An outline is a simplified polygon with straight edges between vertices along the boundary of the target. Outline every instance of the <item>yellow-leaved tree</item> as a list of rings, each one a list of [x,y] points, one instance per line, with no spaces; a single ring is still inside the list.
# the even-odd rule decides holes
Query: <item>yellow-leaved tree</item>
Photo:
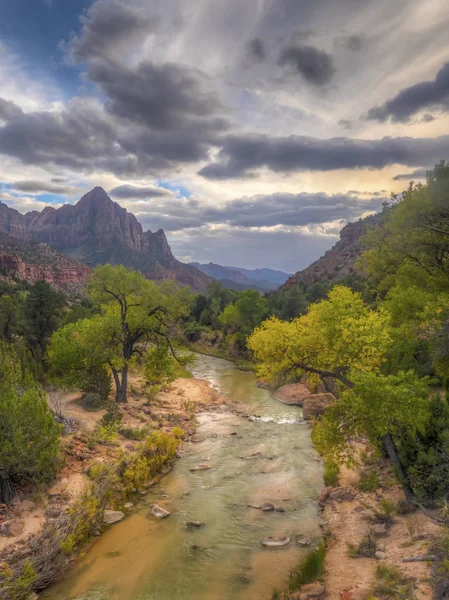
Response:
[[[258,366],[258,374],[273,383],[282,383],[286,378],[291,379],[299,378],[302,374],[307,373],[309,381],[313,383],[324,377],[331,377],[351,388],[350,374],[352,370],[364,372],[375,372],[379,370],[392,343],[388,314],[380,309],[372,310],[364,302],[360,294],[342,286],[335,286],[329,293],[327,299],[309,306],[308,313],[288,323],[273,317],[264,322],[259,328],[255,329],[248,341],[248,346],[254,353]]]

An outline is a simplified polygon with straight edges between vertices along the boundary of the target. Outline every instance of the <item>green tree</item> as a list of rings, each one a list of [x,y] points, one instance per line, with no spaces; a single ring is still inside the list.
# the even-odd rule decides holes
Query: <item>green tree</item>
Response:
[[[228,331],[234,332],[238,331],[247,336],[256,326],[258,326],[267,315],[267,303],[266,299],[262,297],[260,293],[254,290],[250,289],[245,291],[239,292],[235,304],[229,304],[218,317],[220,324]]]
[[[57,328],[61,320],[63,309],[66,303],[64,296],[51,288],[49,284],[44,281],[38,281],[31,289],[25,303],[25,309],[27,333],[28,342],[34,353],[38,355],[43,355],[46,349],[47,344],[52,334]]]
[[[188,314],[192,298],[187,288],[179,288],[174,282],[164,281],[159,285],[144,278],[142,274],[122,266],[105,265],[96,267],[89,278],[88,294],[93,304],[102,311],[89,319],[83,319],[65,326],[53,335],[48,354],[54,373],[61,374],[66,378],[76,381],[80,373],[108,364],[114,378],[117,402],[127,402],[128,371],[132,360],[137,357],[144,362],[150,351],[162,341],[167,343],[171,353],[174,354],[173,342],[176,337],[176,324]]]
[[[45,481],[54,476],[59,443],[59,427],[48,408],[45,396],[28,372],[22,373],[20,362],[12,347],[2,343],[0,347],[0,362],[2,366],[0,373],[0,503],[9,503],[14,494],[14,486],[29,481]]]
[[[424,432],[429,410],[428,395],[428,383],[426,379],[421,379],[410,371],[386,376],[371,372],[361,373],[352,372],[352,381],[348,383],[348,389],[344,390],[339,400],[327,410],[320,422],[316,425],[313,435],[317,448],[327,456],[340,462],[349,448],[348,443],[351,439],[362,437],[368,439],[370,443],[379,448],[383,444],[399,475],[409,501],[412,496],[407,481],[407,476],[397,452],[397,445],[405,429],[412,436]]]

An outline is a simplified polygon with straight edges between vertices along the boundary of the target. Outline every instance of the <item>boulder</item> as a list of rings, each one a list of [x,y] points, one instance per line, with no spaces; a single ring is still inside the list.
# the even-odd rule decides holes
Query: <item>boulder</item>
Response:
[[[7,537],[14,537],[22,535],[24,528],[24,524],[21,520],[17,519],[10,519],[2,524],[0,527],[0,534]]]
[[[157,517],[160,518],[164,518],[168,517],[171,513],[163,508],[155,504],[152,506],[151,513],[152,515]]]
[[[305,600],[311,598],[319,598],[323,597],[325,593],[325,589],[322,584],[318,583],[307,584],[302,586],[300,591],[302,592],[300,596],[301,600]]]
[[[263,539],[262,544],[263,546],[268,547],[281,547],[289,544],[290,542],[290,538],[286,537],[271,537],[271,536]]]
[[[318,417],[324,414],[325,410],[332,404],[337,400],[332,393],[323,393],[321,394],[312,394],[305,396],[302,400],[303,412],[303,418],[306,420],[310,420],[314,418]]]
[[[319,504],[324,505],[328,499],[333,489],[332,485],[327,487],[322,489],[320,492],[318,502],[319,500]]]
[[[350,488],[340,487],[336,487],[330,492],[328,497],[330,501],[336,501],[340,502],[345,501],[350,501],[354,500],[355,496],[354,491]]]
[[[122,511],[118,511],[110,510],[106,509],[104,512],[103,519],[106,524],[113,524],[122,520],[125,516],[125,515]]]
[[[303,398],[310,396],[310,391],[308,387],[301,383],[291,384],[285,385],[277,389],[274,394],[274,397],[284,404],[298,406],[303,406]]]
[[[375,552],[375,557],[377,560],[381,560],[386,558],[386,553],[382,551],[379,550]]]

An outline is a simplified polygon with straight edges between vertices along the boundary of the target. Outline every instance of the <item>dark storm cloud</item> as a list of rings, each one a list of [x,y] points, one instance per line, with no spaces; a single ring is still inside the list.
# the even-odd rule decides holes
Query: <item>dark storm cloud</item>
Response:
[[[226,225],[231,227],[250,228],[273,227],[277,226],[294,227],[322,224],[337,221],[350,221],[358,219],[368,212],[377,212],[387,198],[379,196],[363,198],[348,194],[303,193],[297,194],[279,193],[275,194],[246,197],[227,203],[220,207],[213,207],[201,204],[194,200],[175,199],[168,201],[136,204],[135,209],[136,213],[143,222],[152,228],[161,227],[169,231],[197,228],[209,224]]]
[[[76,188],[69,186],[65,185],[58,185],[57,183],[47,182],[32,180],[28,180],[24,181],[18,181],[13,184],[15,189],[20,191],[29,193],[33,193],[70,194],[76,191]]]
[[[417,169],[415,170],[411,173],[400,174],[396,175],[393,179],[396,181],[409,181],[417,179],[423,179],[426,177],[426,173],[428,169],[422,168],[424,169]]]
[[[148,61],[142,62],[135,68],[109,61],[99,61],[92,65],[88,72],[89,79],[101,87],[109,99],[106,105],[107,110],[112,114],[144,124],[156,130],[174,130],[199,128],[204,132],[225,130],[229,124],[223,116],[224,108],[213,89],[209,78],[198,70],[173,64],[156,65]]]
[[[301,74],[304,79],[310,83],[317,85],[322,85],[330,82],[335,72],[332,56],[325,52],[309,45],[289,45],[282,48],[279,58],[279,66],[290,65]]]
[[[264,41],[260,38],[254,38],[249,42],[248,47],[249,54],[251,58],[258,62],[262,62],[266,57],[266,51]]]
[[[225,179],[245,177],[257,168],[265,167],[276,172],[309,171],[327,171],[331,170],[365,168],[381,169],[388,165],[397,164],[409,166],[419,166],[438,163],[442,157],[449,156],[449,136],[442,136],[435,138],[411,138],[407,137],[385,138],[374,140],[352,139],[343,137],[327,139],[321,139],[303,136],[271,137],[264,135],[248,135],[244,136],[228,136],[219,152],[218,161],[205,166],[199,173],[207,179]]]
[[[147,36],[154,27],[155,21],[144,11],[118,0],[97,0],[80,19],[82,28],[80,36],[73,35],[69,42],[60,44],[66,51],[69,58],[75,62],[83,62],[98,57],[104,58],[117,53],[129,43],[135,43]]]
[[[144,198],[169,196],[172,194],[170,192],[164,189],[160,189],[155,187],[141,187],[130,185],[122,185],[114,188],[109,192],[110,195],[120,199]]]
[[[406,122],[410,120],[412,116],[421,111],[433,108],[445,111],[449,111],[449,63],[446,63],[437,74],[433,81],[425,81],[404,89],[398,93],[395,97],[381,105],[370,109],[365,116],[366,119],[384,122],[390,119],[394,122]]]
[[[23,113],[22,109],[13,102],[0,98],[0,121],[6,121]]]

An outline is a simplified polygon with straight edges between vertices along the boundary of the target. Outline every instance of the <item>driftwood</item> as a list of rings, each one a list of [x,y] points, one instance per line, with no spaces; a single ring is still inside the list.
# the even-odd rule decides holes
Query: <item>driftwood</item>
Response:
[[[402,561],[404,563],[421,562],[436,561],[438,558],[434,555],[426,555],[428,556],[423,556],[409,557],[403,558]]]

